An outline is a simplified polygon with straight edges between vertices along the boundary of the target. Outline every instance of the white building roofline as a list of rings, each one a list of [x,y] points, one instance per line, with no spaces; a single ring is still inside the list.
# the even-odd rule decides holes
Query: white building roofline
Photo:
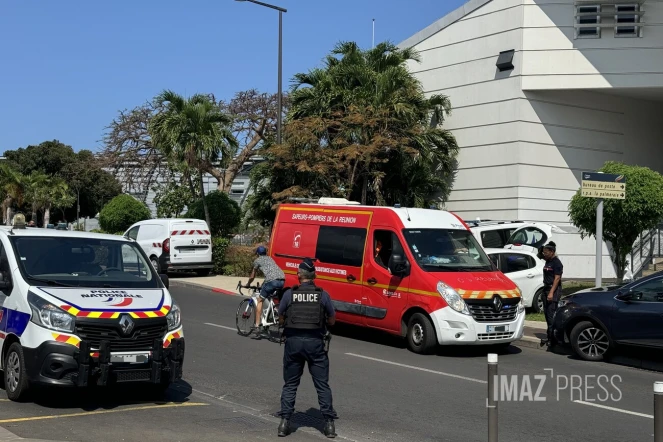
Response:
[[[408,48],[416,45],[427,39],[467,15],[493,0],[469,0],[469,1],[422,30],[400,43],[398,47],[402,49]]]

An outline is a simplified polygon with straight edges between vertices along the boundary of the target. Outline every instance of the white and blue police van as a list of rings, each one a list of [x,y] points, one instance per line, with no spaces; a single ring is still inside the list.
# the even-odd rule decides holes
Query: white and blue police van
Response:
[[[157,274],[141,247],[135,241],[120,236],[47,229],[24,229],[24,218],[15,219],[13,227],[0,227],[0,363],[8,399],[16,401],[23,400],[32,385],[84,387],[94,385],[103,386],[131,382],[151,384],[156,390],[163,391],[173,382],[182,377],[184,354],[184,340],[179,307],[169,293],[167,276]]]

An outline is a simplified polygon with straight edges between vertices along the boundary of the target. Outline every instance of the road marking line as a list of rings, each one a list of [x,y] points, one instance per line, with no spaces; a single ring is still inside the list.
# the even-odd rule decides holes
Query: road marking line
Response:
[[[642,413],[634,412],[626,410],[593,403],[580,400],[574,400],[573,402],[584,405],[586,405],[617,412],[648,418],[653,419],[655,416]]]
[[[237,329],[232,327],[225,326],[212,323],[203,323],[206,325],[212,326],[216,327],[230,330],[235,331],[237,331]]]
[[[411,369],[440,375],[450,377],[461,379],[469,381],[483,384],[487,384],[487,381],[453,374],[443,372],[399,363],[371,357],[350,353],[344,353],[347,355],[365,359],[383,363]]]
[[[37,416],[21,418],[6,419],[0,420],[0,424],[42,420],[75,417],[123,412],[167,408],[184,407],[209,405],[210,404],[199,402],[189,402],[185,403],[175,403],[137,407],[131,407],[119,409],[107,410],[101,410],[86,412],[57,415]]]

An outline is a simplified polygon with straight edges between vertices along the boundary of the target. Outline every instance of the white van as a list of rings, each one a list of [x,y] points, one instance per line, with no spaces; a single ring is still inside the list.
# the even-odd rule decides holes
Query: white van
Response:
[[[22,401],[32,384],[67,386],[110,385],[126,382],[141,382],[150,384],[160,391],[181,377],[184,357],[184,341],[179,308],[169,293],[167,276],[155,273],[146,255],[136,243],[120,236],[47,229],[0,228],[0,366],[8,399]]]
[[[165,273],[177,270],[195,270],[199,276],[207,276],[213,268],[212,251],[212,242],[209,227],[205,221],[197,219],[172,218],[170,219],[152,219],[138,222],[131,226],[124,235],[137,241],[151,261],[158,273]]]

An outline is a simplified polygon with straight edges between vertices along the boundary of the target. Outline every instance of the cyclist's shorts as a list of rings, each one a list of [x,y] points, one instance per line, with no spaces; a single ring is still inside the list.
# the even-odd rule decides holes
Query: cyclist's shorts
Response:
[[[275,295],[276,290],[283,289],[285,281],[283,280],[273,280],[265,283],[261,288],[260,294],[259,296],[264,299],[271,298]]]

